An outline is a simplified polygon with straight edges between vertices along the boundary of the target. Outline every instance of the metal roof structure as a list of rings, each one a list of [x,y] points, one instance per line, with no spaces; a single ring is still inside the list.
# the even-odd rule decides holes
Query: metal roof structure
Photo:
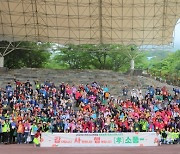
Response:
[[[180,17],[180,0],[0,0],[0,41],[5,40],[10,42],[19,41],[51,42],[65,45],[70,43],[75,44],[107,44],[113,43],[129,45],[129,44],[142,45],[170,45],[173,41],[173,32],[177,21]]]

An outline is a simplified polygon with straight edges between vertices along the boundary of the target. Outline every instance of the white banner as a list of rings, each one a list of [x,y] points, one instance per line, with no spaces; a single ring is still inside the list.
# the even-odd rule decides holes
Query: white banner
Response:
[[[130,146],[156,146],[158,145],[157,141],[157,137],[156,133],[152,132],[142,132],[138,133],[42,133],[41,142],[41,147],[111,147]]]

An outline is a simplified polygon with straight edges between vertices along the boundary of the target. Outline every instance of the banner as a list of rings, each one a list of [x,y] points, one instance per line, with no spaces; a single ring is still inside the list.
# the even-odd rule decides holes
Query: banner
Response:
[[[157,136],[155,132],[140,132],[138,133],[42,133],[41,142],[41,147],[111,147],[130,146],[156,146],[158,145],[157,140]]]

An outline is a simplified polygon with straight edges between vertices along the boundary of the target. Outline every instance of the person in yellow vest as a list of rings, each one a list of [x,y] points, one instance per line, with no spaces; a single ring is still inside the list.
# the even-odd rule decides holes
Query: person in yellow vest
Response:
[[[172,143],[177,144],[178,144],[179,138],[179,133],[177,129],[175,129],[173,135],[174,142]]]
[[[9,138],[10,128],[10,124],[9,119],[4,119],[6,120],[2,123],[2,127],[3,139],[4,144],[8,144],[9,142]]]
[[[170,127],[169,131],[167,131],[167,144],[173,144],[173,131]]]
[[[0,117],[0,143],[4,142],[3,141],[3,137],[2,128],[2,121],[3,121]]]

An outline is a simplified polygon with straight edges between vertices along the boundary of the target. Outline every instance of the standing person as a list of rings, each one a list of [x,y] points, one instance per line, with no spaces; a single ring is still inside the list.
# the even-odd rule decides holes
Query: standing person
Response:
[[[33,143],[34,143],[34,147],[40,146],[40,144],[41,132],[39,128],[34,136]]]
[[[139,123],[140,123],[141,128],[139,129],[143,132],[147,132],[148,128],[148,123],[146,119],[144,118],[142,118]]]
[[[65,97],[65,93],[66,89],[64,88],[66,88],[63,82],[60,86],[60,92],[63,98]]]
[[[136,132],[140,132],[140,126],[138,118],[135,118],[134,127],[134,131]]]
[[[81,98],[82,96],[79,89],[77,92],[76,90],[75,97],[76,103],[76,107],[80,107],[79,106],[81,102]]]
[[[8,144],[9,142],[9,138],[10,128],[10,124],[9,119],[5,119],[5,120],[2,124],[3,140],[4,144]]]
[[[108,99],[110,96],[109,89],[106,84],[102,89],[103,89],[104,97],[104,99]]]
[[[40,88],[40,84],[38,80],[36,81],[34,81],[36,90],[39,92]]]
[[[162,90],[158,87],[156,87],[155,92],[156,95],[160,95],[161,91]]]
[[[155,90],[153,86],[150,86],[148,89],[149,95],[150,93],[150,98],[153,98],[155,93]]]
[[[30,141],[27,141],[27,139],[30,134],[30,128],[31,126],[28,120],[27,119],[24,125],[24,139],[25,143],[28,143]]]
[[[166,100],[164,99],[168,97],[168,91],[165,85],[161,90],[162,91],[163,99],[164,100]]]
[[[31,127],[30,134],[31,132],[31,136],[32,142],[34,140],[34,136],[36,133],[38,129],[38,127],[35,122],[34,120],[32,127],[31,125]]]
[[[132,89],[131,94],[131,101],[133,102],[137,102],[137,94],[135,90],[136,89]]]
[[[122,93],[123,91],[123,95],[125,101],[126,100],[128,95],[128,90],[126,85],[123,89]]]
[[[21,120],[18,122],[17,131],[17,140],[18,144],[21,144],[23,140],[24,128],[24,126]]]
[[[43,122],[42,128],[42,132],[48,132],[49,129],[47,123],[45,122]]]
[[[142,90],[139,88],[137,90],[137,96],[139,101],[143,100]]]
[[[3,141],[3,137],[2,126],[2,120],[0,118],[0,143],[4,142]]]
[[[15,138],[17,135],[16,123],[15,123],[13,119],[11,120],[10,121],[10,141],[9,139],[10,144],[13,143],[15,143]]]
[[[159,147],[162,143],[162,137],[159,130],[156,132],[157,136],[157,140]]]

